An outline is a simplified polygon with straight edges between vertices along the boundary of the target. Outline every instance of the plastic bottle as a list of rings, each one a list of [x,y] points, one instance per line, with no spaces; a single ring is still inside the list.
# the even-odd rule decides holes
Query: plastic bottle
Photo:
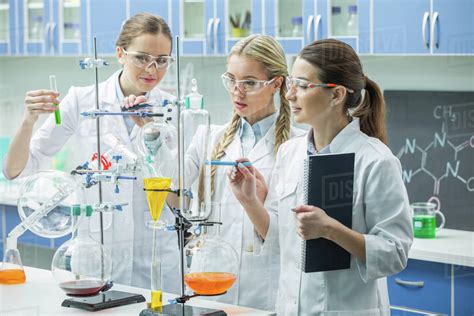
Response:
[[[348,36],[357,36],[358,32],[357,9],[357,5],[352,5],[348,6],[348,14],[349,14],[347,22],[347,32],[346,32]]]
[[[302,35],[302,26],[303,20],[301,16],[294,16],[292,19],[292,23],[293,27],[292,34],[293,37],[301,37]]]
[[[341,7],[339,6],[332,6],[332,20],[331,24],[332,28],[332,35],[335,36],[340,36],[344,35],[344,32],[345,24],[343,24],[341,13]]]

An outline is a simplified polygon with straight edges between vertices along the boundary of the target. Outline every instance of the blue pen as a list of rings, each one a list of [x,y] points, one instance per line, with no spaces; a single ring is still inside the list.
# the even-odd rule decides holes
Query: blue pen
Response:
[[[209,165],[209,164],[212,166],[235,166],[239,163],[232,161],[228,161],[214,160],[209,161],[211,162],[207,161],[206,160],[206,164]],[[245,166],[251,166],[252,164],[251,162],[247,161],[245,162],[240,162]]]

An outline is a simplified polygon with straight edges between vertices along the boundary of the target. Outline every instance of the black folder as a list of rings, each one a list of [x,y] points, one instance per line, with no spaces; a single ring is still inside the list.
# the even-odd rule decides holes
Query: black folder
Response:
[[[352,228],[353,189],[354,167],[354,153],[343,153],[341,154],[321,154],[308,156],[305,162],[304,192],[305,204],[319,207],[325,211],[328,215],[340,222],[347,227]],[[303,242],[302,248],[301,269],[305,272],[314,272],[338,270],[350,268],[350,253],[332,241],[323,238],[311,239]]]

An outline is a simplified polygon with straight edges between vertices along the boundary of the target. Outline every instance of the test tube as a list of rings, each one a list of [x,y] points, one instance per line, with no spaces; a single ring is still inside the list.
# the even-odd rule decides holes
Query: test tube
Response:
[[[50,90],[57,92],[58,92],[57,86],[56,79],[55,75],[51,75],[49,76],[50,84]],[[61,123],[61,119],[59,107],[59,104],[54,103],[55,106],[59,108],[58,109],[54,111],[56,125],[60,125]]]
[[[161,271],[161,262],[157,260],[153,260],[152,264],[151,265],[151,287],[152,293],[151,308],[154,309],[161,309],[163,305],[162,301],[162,297],[161,278],[162,278]]]

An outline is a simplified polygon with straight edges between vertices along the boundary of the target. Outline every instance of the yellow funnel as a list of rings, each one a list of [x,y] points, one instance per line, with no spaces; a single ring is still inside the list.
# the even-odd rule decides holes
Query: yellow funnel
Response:
[[[144,178],[144,185],[151,215],[153,220],[156,221],[158,220],[160,216],[166,199],[169,191],[147,191],[150,190],[169,190],[171,184],[172,178]]]

